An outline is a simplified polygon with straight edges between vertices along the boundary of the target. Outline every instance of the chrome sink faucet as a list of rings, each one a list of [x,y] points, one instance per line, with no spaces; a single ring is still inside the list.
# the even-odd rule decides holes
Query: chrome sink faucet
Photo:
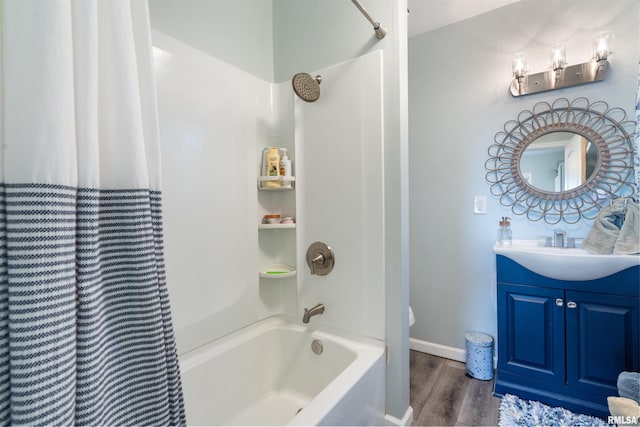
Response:
[[[304,311],[303,318],[302,322],[306,324],[307,323],[309,323],[311,317],[315,315],[323,314],[325,309],[325,307],[323,304],[319,303],[310,309],[305,308]]]
[[[557,248],[564,248],[566,245],[566,232],[565,232],[561,230],[555,230],[554,233],[553,242],[553,246]]]

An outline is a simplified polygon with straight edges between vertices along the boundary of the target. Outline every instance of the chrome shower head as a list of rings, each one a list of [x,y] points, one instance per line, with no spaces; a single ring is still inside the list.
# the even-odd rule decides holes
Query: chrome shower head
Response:
[[[295,92],[301,99],[307,102],[314,102],[319,99],[320,93],[320,84],[323,78],[319,75],[314,77],[307,73],[297,73],[292,79],[292,85]]]

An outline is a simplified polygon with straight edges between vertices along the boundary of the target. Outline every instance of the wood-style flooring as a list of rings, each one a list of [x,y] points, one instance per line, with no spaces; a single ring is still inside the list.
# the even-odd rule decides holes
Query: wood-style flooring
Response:
[[[413,409],[413,426],[497,426],[500,399],[492,396],[493,386],[493,380],[486,381],[474,379],[466,375],[465,363],[455,361],[411,350],[410,355],[410,404]]]

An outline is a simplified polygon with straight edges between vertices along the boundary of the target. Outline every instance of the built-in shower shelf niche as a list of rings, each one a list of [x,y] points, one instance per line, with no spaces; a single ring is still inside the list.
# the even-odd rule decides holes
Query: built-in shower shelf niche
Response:
[[[293,190],[294,188],[295,177],[291,176],[278,176],[274,177],[270,176],[259,176],[258,179],[258,189],[265,191],[286,191]],[[267,187],[266,184],[268,182],[276,182],[280,183],[280,186],[273,186]]]
[[[259,258],[257,268],[260,283],[264,285],[278,283],[289,284],[296,278],[296,234],[297,224],[291,218],[296,218],[296,189],[294,176],[263,176],[260,169],[257,176],[258,198],[258,242]],[[264,223],[266,217],[278,213],[282,218],[270,218],[270,220],[277,220],[277,223]],[[286,147],[290,155],[295,153],[294,147]],[[281,219],[286,223],[280,223]]]
[[[292,224],[260,224],[259,223],[258,228],[262,230],[272,230],[289,229],[293,229],[297,228],[295,223]]]

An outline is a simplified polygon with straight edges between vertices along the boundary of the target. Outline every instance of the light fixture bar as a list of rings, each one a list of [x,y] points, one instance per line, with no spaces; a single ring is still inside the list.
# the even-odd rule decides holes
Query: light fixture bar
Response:
[[[550,70],[533,74],[528,74],[522,77],[516,78],[514,77],[510,86],[510,92],[512,96],[516,97],[590,83],[605,80],[609,70],[609,65],[607,59],[602,59],[599,61],[591,61],[584,63],[570,66],[566,65],[558,72]]]

